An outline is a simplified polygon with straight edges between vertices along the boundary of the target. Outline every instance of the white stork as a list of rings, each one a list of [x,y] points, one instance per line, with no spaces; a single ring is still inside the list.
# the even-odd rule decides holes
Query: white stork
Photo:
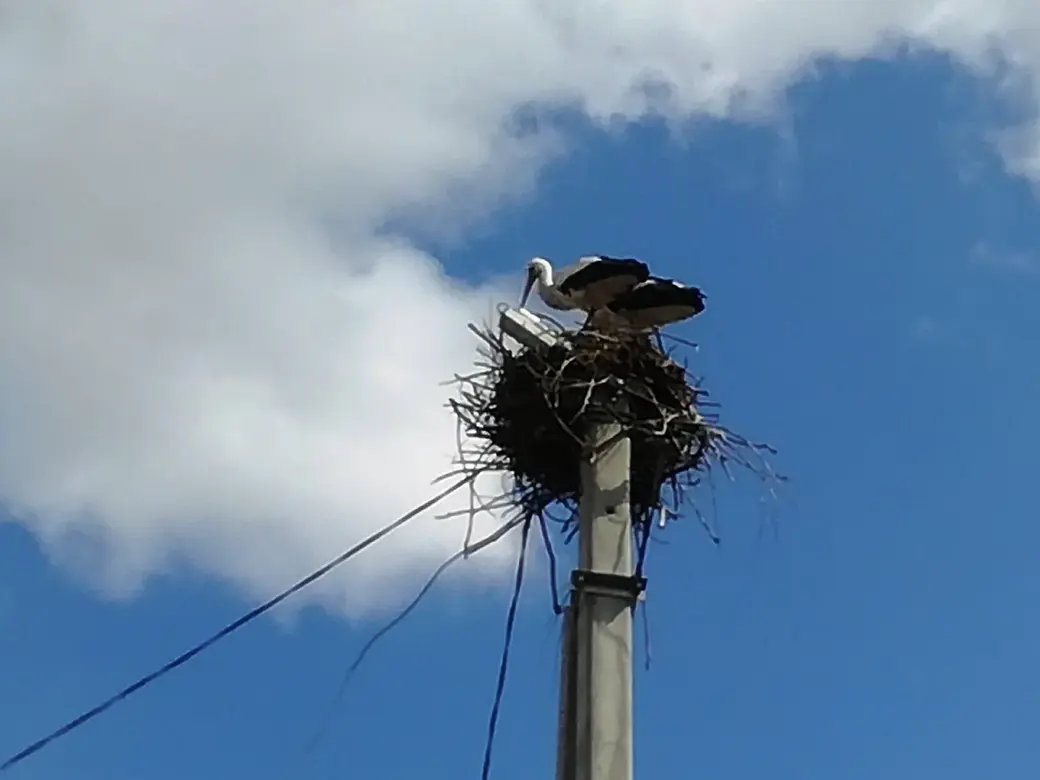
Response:
[[[590,313],[606,306],[621,294],[649,278],[649,270],[646,264],[636,259],[599,256],[581,257],[577,262],[554,273],[550,264],[546,259],[538,257],[532,259],[527,266],[528,276],[520,302],[522,308],[534,287],[540,297],[550,307],[559,310],[583,310]]]
[[[693,317],[705,309],[705,297],[699,288],[685,285],[670,279],[651,277],[627,289],[605,305],[605,309],[594,318],[595,324],[611,328],[619,327],[640,330],[650,330]]]

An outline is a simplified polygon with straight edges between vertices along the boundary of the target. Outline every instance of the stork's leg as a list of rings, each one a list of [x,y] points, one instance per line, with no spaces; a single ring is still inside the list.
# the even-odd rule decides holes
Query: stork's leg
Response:
[[[581,330],[587,330],[600,332],[604,332],[611,329],[611,323],[609,310],[605,308],[598,308],[590,310]]]

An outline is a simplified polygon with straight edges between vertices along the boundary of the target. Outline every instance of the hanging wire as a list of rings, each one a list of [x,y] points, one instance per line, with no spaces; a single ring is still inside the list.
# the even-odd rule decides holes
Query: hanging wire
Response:
[[[305,745],[302,751],[305,755],[311,752],[325,736],[332,722],[336,708],[340,703],[353,676],[371,650],[382,638],[407,618],[429,592],[442,574],[457,562],[474,554],[496,542],[524,521],[519,518],[508,522],[487,537],[465,547],[443,562],[431,575],[423,587],[409,604],[395,617],[374,634],[365,644],[345,672],[316,732]]]
[[[263,603],[226,626],[208,638],[154,671],[144,676],[49,734],[31,744],[0,764],[0,773],[7,771],[60,738],[97,717],[115,705],[168,673],[181,666],[229,635],[272,609],[293,595],[323,577],[342,564],[402,526],[410,520],[438,503],[476,477],[471,475],[460,480],[440,493],[416,507],[338,556],[276,596]]]
[[[513,592],[507,616],[505,635],[493,705],[489,720],[489,725],[482,770],[482,780],[489,780],[493,748],[500,708],[503,696],[508,666],[508,662],[518,603],[523,581],[526,549],[532,519],[528,517],[524,521]]]

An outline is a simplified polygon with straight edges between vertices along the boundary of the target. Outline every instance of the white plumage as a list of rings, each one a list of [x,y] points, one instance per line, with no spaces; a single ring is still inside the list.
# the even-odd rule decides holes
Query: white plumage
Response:
[[[649,268],[637,259],[597,256],[587,256],[570,265],[555,272],[548,260],[536,256],[528,264],[528,275],[520,303],[524,306],[533,288],[549,307],[560,310],[583,310],[590,313],[606,306],[623,293],[649,278]]]

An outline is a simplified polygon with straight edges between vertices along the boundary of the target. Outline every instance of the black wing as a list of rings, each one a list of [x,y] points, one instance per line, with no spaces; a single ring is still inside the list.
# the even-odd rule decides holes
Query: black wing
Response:
[[[609,309],[616,312],[627,310],[631,311],[662,307],[687,306],[692,309],[694,315],[701,313],[705,307],[705,296],[699,288],[681,284],[673,280],[653,277],[639,284],[619,296],[608,305]]]
[[[645,281],[650,278],[649,267],[640,260],[632,258],[615,258],[603,256],[595,256],[580,262],[577,268],[559,281],[558,288],[562,294],[568,295],[598,282],[617,277],[629,277],[637,284]]]

